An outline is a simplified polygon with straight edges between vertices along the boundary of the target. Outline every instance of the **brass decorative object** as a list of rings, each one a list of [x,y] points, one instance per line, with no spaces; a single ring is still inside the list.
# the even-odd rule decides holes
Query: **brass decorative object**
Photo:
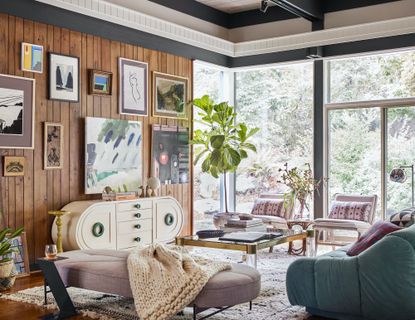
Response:
[[[61,217],[64,215],[69,213],[68,211],[56,210],[57,211],[51,210],[53,211],[48,211],[48,214],[52,215],[56,217],[57,235],[57,244],[56,242],[58,253],[62,253],[63,252],[62,243],[62,222]]]

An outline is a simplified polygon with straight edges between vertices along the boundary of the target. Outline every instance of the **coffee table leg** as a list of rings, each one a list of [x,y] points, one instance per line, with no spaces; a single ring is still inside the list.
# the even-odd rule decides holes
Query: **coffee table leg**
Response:
[[[256,270],[257,266],[257,254],[246,254],[246,261],[247,265],[248,265],[255,268]]]

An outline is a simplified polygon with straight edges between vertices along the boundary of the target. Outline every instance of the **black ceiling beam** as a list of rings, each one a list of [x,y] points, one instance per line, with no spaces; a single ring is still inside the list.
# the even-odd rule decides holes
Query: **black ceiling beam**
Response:
[[[267,0],[291,13],[310,21],[315,21],[322,20],[324,16],[321,5],[320,0]]]

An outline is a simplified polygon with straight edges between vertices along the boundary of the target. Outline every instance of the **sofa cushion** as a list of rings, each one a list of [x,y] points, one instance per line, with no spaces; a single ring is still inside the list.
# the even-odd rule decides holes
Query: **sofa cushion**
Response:
[[[266,199],[258,198],[260,199],[256,199],[253,208],[251,212],[252,215],[256,215],[275,216],[287,219],[287,215],[289,215],[289,209],[285,203],[287,202],[282,199]]]
[[[385,221],[378,221],[366,232],[351,246],[347,252],[347,255],[351,256],[355,256],[359,254],[367,249],[380,240],[386,235],[390,233],[401,229],[401,228],[389,222]]]
[[[370,217],[371,207],[372,209],[372,203],[368,202],[353,202],[333,201],[328,217],[328,218],[332,219],[336,219],[355,220],[368,222]]]
[[[413,208],[408,208],[401,211],[392,215],[390,218],[390,222],[398,226],[403,227],[408,227],[414,224],[415,222],[415,207],[411,207]]]

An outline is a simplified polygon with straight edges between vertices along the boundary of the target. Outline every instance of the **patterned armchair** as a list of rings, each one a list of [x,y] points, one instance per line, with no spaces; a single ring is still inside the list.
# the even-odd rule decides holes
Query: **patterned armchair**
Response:
[[[339,240],[334,237],[334,230],[353,231],[357,232],[358,238],[364,232],[370,228],[374,220],[377,201],[377,195],[355,195],[337,194],[331,208],[327,218],[319,218],[314,221],[314,227],[316,239],[316,250],[318,243],[335,246],[343,246],[355,240],[353,240],[346,242],[344,237]],[[322,235],[325,239],[321,240]]]

